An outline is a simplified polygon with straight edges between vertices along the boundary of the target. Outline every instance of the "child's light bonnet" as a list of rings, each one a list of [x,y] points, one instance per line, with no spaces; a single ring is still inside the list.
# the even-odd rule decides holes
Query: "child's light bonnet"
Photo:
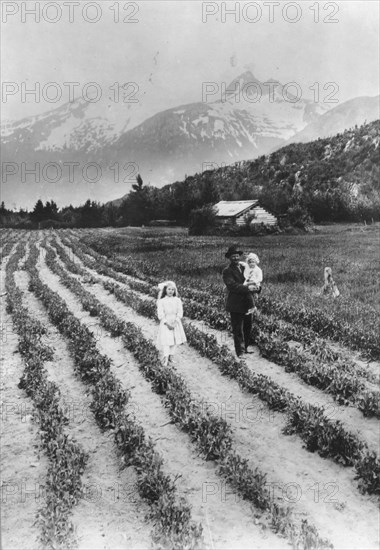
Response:
[[[258,257],[255,253],[249,253],[246,258],[247,263],[250,260],[254,260],[258,265],[260,262],[260,261]]]
[[[169,285],[173,286],[175,290],[175,296],[178,296],[178,293],[176,285],[174,281],[169,280],[158,284],[159,293],[158,295],[158,299],[161,299],[163,293],[165,288]]]

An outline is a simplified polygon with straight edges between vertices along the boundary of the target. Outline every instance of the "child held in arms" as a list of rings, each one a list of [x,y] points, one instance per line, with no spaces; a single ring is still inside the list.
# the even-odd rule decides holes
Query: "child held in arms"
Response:
[[[157,339],[157,348],[163,352],[163,365],[166,366],[173,361],[173,357],[176,350],[176,346],[186,342],[186,337],[181,320],[183,316],[183,308],[181,299],[179,298],[176,286],[173,281],[166,281],[158,285],[159,289],[159,293],[157,303],[157,310],[158,318],[160,322]]]
[[[245,278],[244,285],[254,285],[256,289],[248,293],[248,310],[246,314],[249,315],[256,311],[254,295],[261,292],[261,287],[263,279],[263,274],[261,268],[257,265],[261,262],[258,257],[255,253],[249,253],[246,258],[246,262],[239,262],[244,268],[244,276]]]

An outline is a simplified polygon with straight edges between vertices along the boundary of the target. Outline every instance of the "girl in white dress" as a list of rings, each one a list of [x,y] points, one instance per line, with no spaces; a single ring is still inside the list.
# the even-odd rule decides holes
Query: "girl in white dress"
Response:
[[[178,296],[177,288],[173,281],[167,281],[159,285],[159,293],[157,303],[157,314],[160,322],[157,340],[157,348],[163,352],[163,364],[166,366],[171,362],[177,346],[186,342],[186,337],[181,320],[183,316],[183,309],[182,302]]]
[[[332,269],[329,267],[325,267],[324,273],[324,277],[325,283],[322,290],[323,294],[328,294],[332,295],[333,298],[337,298],[340,294],[340,293],[336,284],[332,276]]]

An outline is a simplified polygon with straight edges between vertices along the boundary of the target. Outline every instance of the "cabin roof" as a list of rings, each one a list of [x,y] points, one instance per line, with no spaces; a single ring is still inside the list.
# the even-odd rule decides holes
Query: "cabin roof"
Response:
[[[258,200],[243,200],[239,201],[221,201],[215,205],[216,212],[217,216],[226,217],[234,217],[239,215],[247,211],[254,206],[258,205]]]

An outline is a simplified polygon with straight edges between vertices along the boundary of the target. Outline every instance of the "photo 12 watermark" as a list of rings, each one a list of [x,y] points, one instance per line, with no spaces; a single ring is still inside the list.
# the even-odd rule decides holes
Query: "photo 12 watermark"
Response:
[[[311,500],[315,503],[330,504],[336,507],[342,505],[338,498],[339,492],[339,486],[336,481],[312,481],[301,484],[295,481],[285,483],[281,482],[275,482],[263,481],[262,485],[263,493],[267,493],[267,498],[271,504],[281,502],[286,505],[293,505],[299,502],[303,499],[310,501]],[[219,481],[207,481],[202,483],[201,491],[202,495],[202,502],[205,503],[215,500],[225,503],[232,502],[238,503],[244,499],[239,493],[233,490],[225,480]]]
[[[266,482],[265,487],[269,490],[271,502],[282,501],[287,504],[294,504],[298,502],[303,498],[309,500],[311,497],[314,503],[336,504],[339,502],[337,496],[339,492],[339,486],[336,481],[321,482],[319,481],[313,481],[313,482],[302,484],[295,482],[281,483],[283,482]]]
[[[295,104],[299,102],[303,99],[316,103],[331,104],[333,105],[339,103],[339,85],[335,82],[315,82],[308,86],[306,91],[298,82],[293,81],[282,84],[278,81],[272,80],[263,83],[256,81],[242,83],[238,80],[233,83],[233,87],[225,82],[211,82],[213,81],[202,82],[201,101],[205,103],[217,101],[223,103],[229,102],[243,105],[244,103],[251,104],[267,102],[272,105],[279,99],[287,103]],[[312,100],[308,98],[312,96]]]
[[[128,503],[135,504],[140,497],[136,483],[132,482],[124,482],[126,483],[114,482],[111,484],[103,484],[92,482],[83,484],[81,488],[81,499],[91,504],[95,504],[103,501],[123,504]],[[24,478],[18,479],[1,480],[1,501],[3,506],[10,504],[24,504],[34,500],[36,503],[41,504],[47,501],[47,488],[43,483],[37,482],[33,479]]]
[[[105,85],[95,81],[81,83],[76,81],[71,81],[59,82],[55,81],[43,82],[37,81],[33,82],[29,81],[3,81],[1,85],[1,102],[4,104],[17,100],[21,103],[34,103],[39,104],[44,102],[50,104],[54,104],[63,101],[69,103],[79,102],[84,103],[98,103],[102,98],[107,100],[114,104],[138,104],[140,101],[140,87],[138,83],[133,81],[125,82],[114,82],[108,85]],[[1,126],[6,130],[7,124]]]
[[[8,423],[19,423],[26,424],[33,420],[35,414],[38,419],[38,413],[29,400],[19,401],[5,401],[1,403],[1,421],[3,424]],[[67,420],[69,425],[82,423],[89,420],[93,421],[94,415],[89,405],[82,400],[66,400],[62,399],[60,403],[60,409],[62,414]],[[125,407],[125,415],[134,420],[140,411],[140,405],[132,400],[129,400]]]
[[[202,414],[210,414],[227,422],[231,422],[234,424],[256,424],[261,422],[268,423],[274,423],[274,411],[270,409],[263,404],[251,402],[245,403],[237,401],[226,401],[222,402],[208,401],[202,401],[201,406]]]
[[[90,24],[95,24],[107,20],[115,23],[134,24],[139,23],[139,19],[141,4],[133,1],[128,2],[122,1],[93,2],[66,1],[62,2],[5,1],[1,3],[1,20],[3,24],[9,23],[15,21],[27,24],[38,24],[42,22],[50,24],[83,22]]]
[[[139,165],[133,161],[123,163],[115,162],[109,165],[104,166],[96,162],[81,163],[77,161],[65,161],[41,163],[39,162],[17,162],[5,161],[1,163],[1,184],[7,184],[17,178],[18,182],[24,184],[45,184],[50,185],[64,182],[66,184],[73,184],[79,181],[85,183],[94,185],[103,179],[110,183],[135,183],[139,170]]]
[[[219,2],[214,1],[210,2],[202,2],[201,14],[203,23],[213,22],[226,23],[246,23],[250,24],[283,22],[291,24],[295,24],[301,21],[309,20],[315,23],[336,24],[340,22],[339,17],[340,5],[335,2],[285,2],[271,1]]]

